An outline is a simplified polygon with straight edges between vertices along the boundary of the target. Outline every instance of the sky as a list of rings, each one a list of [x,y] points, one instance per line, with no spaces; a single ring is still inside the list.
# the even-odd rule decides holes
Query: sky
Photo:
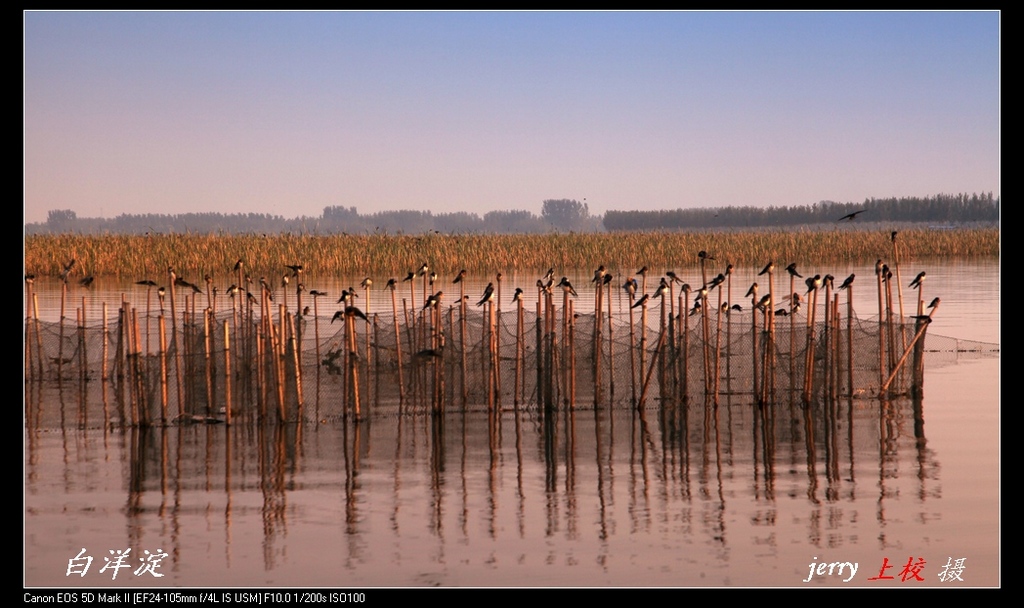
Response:
[[[1000,192],[1000,13],[985,12],[29,12],[24,19],[24,220],[42,223],[52,209],[72,209],[80,218],[145,213],[263,213],[289,218],[320,215],[327,206],[356,207],[359,213],[406,209],[483,214],[491,210],[524,209],[539,214],[544,199],[585,199],[591,212],[747,205],[780,206],[960,192]]]

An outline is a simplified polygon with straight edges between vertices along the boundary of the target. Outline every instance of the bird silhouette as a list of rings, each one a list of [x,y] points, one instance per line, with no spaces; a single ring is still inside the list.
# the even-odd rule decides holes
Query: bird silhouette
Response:
[[[841,221],[845,220],[852,221],[860,214],[868,210],[866,208],[861,210],[855,211],[845,215],[836,221]]]

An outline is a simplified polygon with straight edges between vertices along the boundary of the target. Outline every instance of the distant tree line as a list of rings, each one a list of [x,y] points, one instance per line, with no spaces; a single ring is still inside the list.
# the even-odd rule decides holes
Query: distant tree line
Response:
[[[920,222],[943,223],[998,222],[1000,198],[989,194],[942,194],[929,197],[869,198],[862,203],[823,201],[812,205],[759,207],[747,206],[646,211],[607,211],[603,216],[590,214],[588,204],[574,199],[550,199],[543,201],[540,216],[526,210],[492,211],[481,215],[465,212],[443,213],[413,210],[385,211],[361,215],[355,207],[327,206],[320,217],[285,218],[278,215],[252,213],[244,214],[200,213],[168,214],[124,214],[111,218],[78,218],[73,209],[50,210],[46,222],[25,224],[25,233],[140,234],[184,233],[267,234],[397,233],[414,234],[434,231],[448,234],[491,233],[515,233],[671,230],[778,227],[832,223],[849,214],[857,212],[855,222]]]
[[[929,197],[867,198],[861,203],[824,201],[808,206],[773,206],[765,207],[745,206],[647,211],[607,211],[603,219],[603,227],[609,231],[684,230],[706,228],[742,228],[781,227],[810,224],[834,223],[851,214],[857,213],[850,221],[867,222],[920,222],[943,223],[998,222],[1000,199],[990,192],[986,194],[941,194]]]

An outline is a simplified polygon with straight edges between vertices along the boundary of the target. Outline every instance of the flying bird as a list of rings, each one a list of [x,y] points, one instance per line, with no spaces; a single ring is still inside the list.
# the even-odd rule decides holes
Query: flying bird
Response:
[[[868,210],[867,209],[863,209],[861,210],[855,211],[845,215],[836,221],[841,221],[845,220],[852,221],[856,218],[856,216]]]

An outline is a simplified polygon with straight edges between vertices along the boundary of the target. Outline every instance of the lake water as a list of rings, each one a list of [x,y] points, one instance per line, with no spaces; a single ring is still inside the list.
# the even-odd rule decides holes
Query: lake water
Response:
[[[784,399],[766,414],[746,397],[724,395],[717,407],[699,400],[666,408],[651,399],[640,413],[630,406],[560,408],[548,417],[533,403],[491,414],[484,405],[453,409],[441,417],[383,407],[358,424],[337,415],[287,425],[250,423],[132,428],[109,423],[95,399],[84,409],[76,382],[38,390],[26,383],[24,557],[26,586],[160,587],[683,586],[889,587],[952,586],[987,587],[1001,584],[999,491],[999,355],[927,356],[922,401],[862,399],[808,407]],[[943,337],[999,343],[999,265],[995,262],[936,263],[904,269],[904,285],[920,270],[927,270],[926,299],[939,295],[943,301],[929,329],[929,345]],[[87,318],[97,319],[101,300],[115,307],[123,289],[144,308],[145,290],[117,283],[90,289],[73,288],[70,301],[87,300]],[[858,276],[855,306],[862,318],[876,313],[873,267],[828,268],[840,281],[851,271]],[[37,282],[43,319],[58,317],[59,291],[42,279]],[[534,298],[536,273],[504,277],[504,301],[518,285]],[[812,564],[848,562],[842,574],[809,574]],[[366,309],[390,311],[391,297],[378,287]],[[759,269],[734,273],[736,302]],[[306,285],[336,293],[360,276]],[[128,549],[127,568],[102,570],[108,559]],[[570,274],[585,308],[588,273]],[[487,278],[477,276],[466,293],[477,299]]]

